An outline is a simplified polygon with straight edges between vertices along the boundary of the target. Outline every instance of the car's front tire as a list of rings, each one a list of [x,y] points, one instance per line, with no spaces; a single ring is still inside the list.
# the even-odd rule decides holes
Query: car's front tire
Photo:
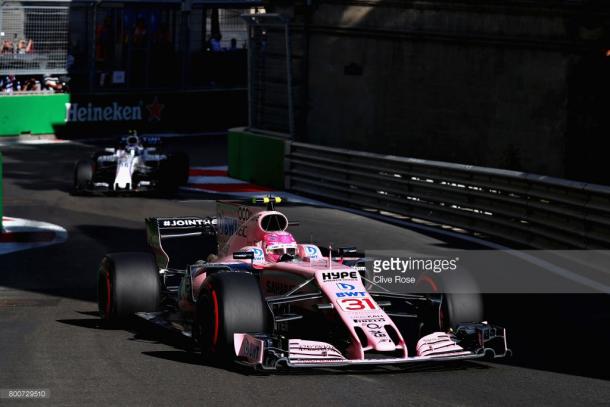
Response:
[[[462,294],[460,293],[449,293],[444,295],[443,302],[441,308],[441,314],[440,318],[442,327],[446,329],[450,328],[455,329],[459,324],[472,322],[477,323],[483,321],[483,302],[481,294],[475,293]]]
[[[461,323],[475,322],[476,323],[483,321],[484,317],[484,310],[483,301],[479,286],[476,280],[465,270],[460,270],[460,273],[444,273],[442,282],[444,294],[443,294],[440,319],[442,327],[446,329],[452,328],[454,329]]]
[[[456,328],[460,323],[479,322],[483,321],[484,315],[484,306],[482,296],[478,285],[475,279],[465,270],[457,271],[447,271],[438,275],[422,275],[416,284],[419,291],[427,294],[436,301],[440,301],[440,306],[438,310],[438,329],[445,331]]]
[[[118,322],[126,319],[137,312],[153,312],[159,309],[161,290],[159,275],[153,256],[148,253],[126,252],[107,254],[102,261],[98,273],[98,307],[101,318],[108,322]]]
[[[196,309],[193,330],[193,334],[205,359],[221,362],[228,362],[235,358],[233,337],[235,333],[265,333],[270,331],[271,321],[270,312],[261,292],[258,282],[254,276],[248,273],[238,272],[219,272],[208,277],[202,285]]]

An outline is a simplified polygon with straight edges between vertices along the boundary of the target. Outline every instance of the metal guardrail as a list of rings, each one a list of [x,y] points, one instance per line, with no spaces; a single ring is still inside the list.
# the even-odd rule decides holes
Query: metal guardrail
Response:
[[[565,180],[556,178],[513,171],[345,150],[288,141],[285,164],[286,188],[292,191],[346,205],[389,212],[413,218],[421,219],[443,225],[449,225],[533,248],[571,248],[602,249],[610,247],[610,187]]]

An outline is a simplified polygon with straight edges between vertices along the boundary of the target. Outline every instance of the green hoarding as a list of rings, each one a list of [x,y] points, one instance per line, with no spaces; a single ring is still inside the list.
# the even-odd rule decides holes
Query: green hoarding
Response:
[[[4,137],[17,136],[24,133],[37,134],[54,134],[57,126],[64,125],[66,116],[66,103],[70,103],[70,96],[67,94],[50,94],[46,95],[14,95],[0,96],[0,137]]]
[[[3,164],[2,155],[0,152],[0,233],[2,232],[2,228],[3,210]]]
[[[267,135],[256,134],[247,131],[242,128],[236,128],[230,130],[228,134],[228,154],[229,176],[256,184],[280,189],[284,189],[284,163],[285,141],[284,139]]]

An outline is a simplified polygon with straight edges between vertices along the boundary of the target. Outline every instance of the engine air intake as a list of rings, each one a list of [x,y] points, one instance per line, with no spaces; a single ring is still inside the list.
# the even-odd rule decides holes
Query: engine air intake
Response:
[[[283,215],[279,213],[272,213],[263,216],[260,220],[260,226],[263,231],[268,232],[275,232],[287,230],[286,229],[288,225],[288,219]]]

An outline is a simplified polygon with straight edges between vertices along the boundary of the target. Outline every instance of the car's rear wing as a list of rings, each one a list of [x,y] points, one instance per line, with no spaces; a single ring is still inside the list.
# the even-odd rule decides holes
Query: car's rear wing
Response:
[[[206,260],[210,254],[217,254],[218,246],[215,227],[216,219],[211,217],[205,217],[185,216],[187,217],[163,218],[146,218],[147,241],[154,253],[158,268],[163,269],[185,269],[188,265],[193,264],[199,260]]]
[[[143,135],[137,135],[137,133],[134,133],[138,138],[141,144],[145,147],[156,147],[162,145],[162,141],[161,137],[157,136]],[[130,131],[130,135],[121,136],[118,140],[118,146],[124,146],[129,136],[132,135]]]

